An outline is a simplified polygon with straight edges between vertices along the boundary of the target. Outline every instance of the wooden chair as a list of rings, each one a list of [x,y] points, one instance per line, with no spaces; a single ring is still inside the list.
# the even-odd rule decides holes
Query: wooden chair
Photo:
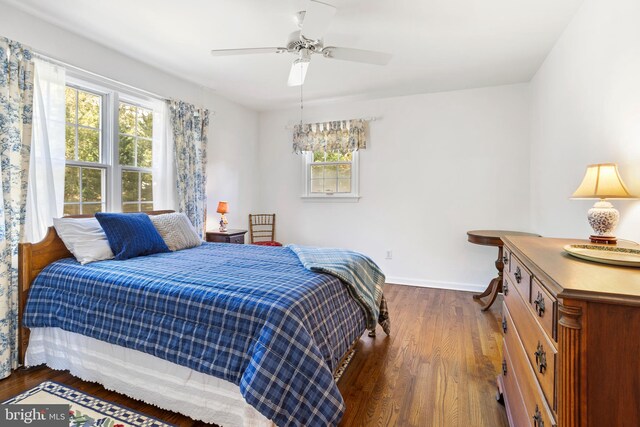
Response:
[[[271,246],[281,246],[283,245],[275,240],[275,228],[276,214],[249,214],[249,225],[250,243],[258,245]]]

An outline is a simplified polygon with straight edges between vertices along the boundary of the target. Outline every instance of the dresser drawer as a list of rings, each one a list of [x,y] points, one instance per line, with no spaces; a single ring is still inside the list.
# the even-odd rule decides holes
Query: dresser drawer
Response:
[[[557,300],[544,289],[538,280],[534,276],[531,286],[531,295],[530,304],[536,315],[535,317],[542,327],[552,339],[557,340],[556,332],[555,328],[557,311]]]
[[[504,247],[503,250],[503,256],[502,261],[504,266],[503,267],[503,274],[505,274],[509,273],[510,269],[511,262],[510,261],[512,255],[511,251],[508,248]]]
[[[511,254],[510,259],[510,269],[507,274],[511,281],[519,291],[525,301],[530,302],[531,282],[531,274],[527,268],[523,265],[515,255]]]
[[[526,358],[531,366],[549,404],[552,408],[556,408],[556,370],[557,350],[535,319],[527,304],[519,297],[506,297],[504,302],[506,307],[503,311],[503,316],[506,316],[506,331],[505,336],[509,336],[509,330],[516,330],[526,354]],[[503,318],[503,328],[505,323]]]
[[[244,244],[244,235],[235,235],[229,237],[229,243],[236,244]]]
[[[515,427],[526,426],[543,427],[556,426],[555,420],[527,357],[523,344],[518,335],[519,331],[510,315],[508,307],[503,307],[505,318],[507,322],[507,331],[505,335],[503,349],[504,355],[510,355],[506,359],[506,365],[507,377],[511,373],[515,376],[517,385],[526,410],[527,417],[525,422],[516,423]],[[518,399],[518,394],[511,392],[514,397]],[[534,423],[534,419],[539,420]],[[509,393],[509,389],[505,392]]]
[[[505,406],[507,410],[509,422],[513,426],[526,426],[529,422],[529,418],[524,401],[519,389],[515,373],[513,370],[513,363],[506,342],[503,345],[503,366],[502,375],[504,387],[504,391]]]

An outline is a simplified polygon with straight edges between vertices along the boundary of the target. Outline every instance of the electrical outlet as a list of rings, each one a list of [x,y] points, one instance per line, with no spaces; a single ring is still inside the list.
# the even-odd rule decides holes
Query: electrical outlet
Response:
[[[386,253],[386,257],[384,258],[390,260],[392,259],[392,255],[393,255],[391,250],[387,250]]]

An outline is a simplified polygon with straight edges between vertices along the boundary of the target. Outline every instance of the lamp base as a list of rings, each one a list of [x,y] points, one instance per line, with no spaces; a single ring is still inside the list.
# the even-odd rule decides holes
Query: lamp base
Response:
[[[617,237],[613,236],[606,236],[590,235],[590,240],[592,243],[601,244],[613,244],[613,245],[617,244]]]
[[[222,232],[226,232],[227,230],[227,226],[228,222],[226,218],[225,214],[221,214],[221,218],[219,222],[220,228],[219,226],[219,231]]]
[[[619,212],[615,209],[611,203],[605,200],[600,200],[594,204],[592,208],[588,212],[588,220],[594,232],[590,237],[591,242],[602,244],[615,244],[617,239],[614,235],[614,231],[619,221]]]

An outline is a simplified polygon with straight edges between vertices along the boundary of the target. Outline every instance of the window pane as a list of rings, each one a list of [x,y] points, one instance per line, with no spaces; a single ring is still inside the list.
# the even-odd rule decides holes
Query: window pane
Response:
[[[324,180],[322,179],[314,179],[316,180],[311,180],[311,192],[314,193],[323,193],[324,191]]]
[[[76,95],[77,91],[75,89],[68,87],[65,88],[66,106],[66,123],[76,123]]]
[[[78,91],[78,124],[95,128],[100,128],[100,109],[102,97],[101,96],[82,91]]]
[[[311,166],[311,179],[319,179],[323,178],[323,172],[324,166]]]
[[[123,212],[137,212],[140,210],[137,203],[131,203],[129,204],[123,204],[122,209]]]
[[[102,182],[103,172],[101,169],[89,168],[82,168],[82,196],[83,202],[102,202]],[[83,213],[87,213],[84,208],[83,209]]]
[[[138,121],[137,134],[138,136],[151,139],[152,138],[153,124],[153,115],[151,110],[141,109],[143,108],[138,108]]]
[[[80,175],[80,167],[65,166],[65,187],[64,202],[79,202],[80,187],[80,183],[79,179]]]
[[[339,179],[338,182],[338,192],[341,193],[350,193],[351,191],[351,179]]]
[[[65,158],[71,160],[75,160],[75,127],[67,125],[65,133]]]
[[[338,153],[333,152],[329,152],[326,156],[326,162],[336,162],[341,161],[341,155]]]
[[[147,139],[138,139],[137,142],[137,166],[142,167],[152,167],[152,141]]]
[[[120,103],[119,110],[119,132],[122,133],[133,135],[135,134],[136,114],[136,108],[130,104]]]
[[[135,149],[134,138],[129,136],[125,136],[121,135],[119,145],[119,161],[120,165],[127,166],[135,166]]]
[[[351,165],[338,165],[338,177],[341,178],[346,179],[350,179],[351,177]]]
[[[323,151],[317,151],[313,153],[313,162],[324,162],[325,160],[325,154],[327,154]]]
[[[99,130],[88,129],[84,128],[78,128],[78,160],[90,162],[100,162],[100,134]]]
[[[332,193],[337,192],[337,181],[334,179],[325,179],[324,182],[324,192],[330,192]]]
[[[82,208],[83,214],[89,214],[93,215],[97,212],[101,212],[102,210],[102,204],[100,203],[96,203],[84,204],[83,202]]]
[[[153,203],[141,203],[141,211],[149,211],[153,210]]]
[[[152,173],[141,173],[141,195],[140,201],[153,201],[152,190]]]
[[[137,201],[139,200],[138,187],[138,172],[126,171],[122,171],[122,202],[128,202]]]
[[[70,204],[65,204],[64,206],[63,215],[79,215],[80,213],[80,206],[79,204],[75,204],[69,205]]]
[[[334,178],[334,180],[337,176],[337,166],[335,165],[331,165],[333,166],[325,166],[324,170],[325,176],[325,178]]]
[[[348,152],[348,153],[340,155],[340,161],[346,161],[351,162],[352,160],[353,154],[352,152]]]

